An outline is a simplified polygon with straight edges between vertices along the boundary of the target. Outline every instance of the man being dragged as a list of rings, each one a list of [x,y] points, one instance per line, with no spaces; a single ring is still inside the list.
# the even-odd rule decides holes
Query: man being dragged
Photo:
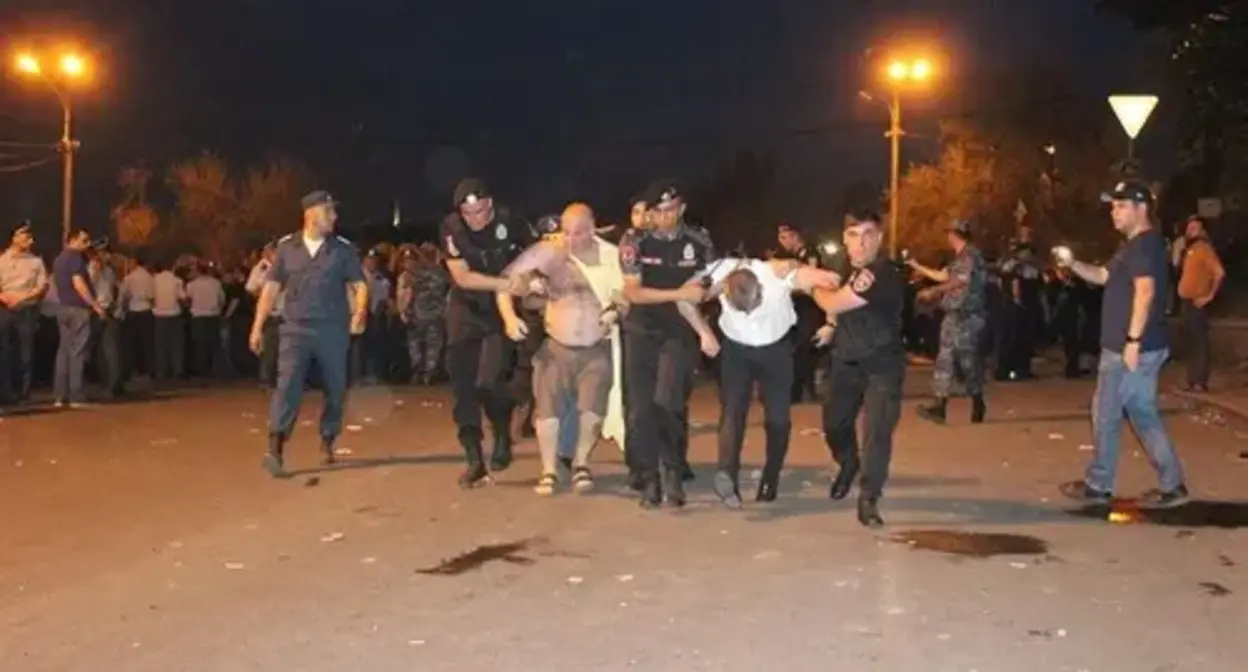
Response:
[[[623,423],[619,395],[611,395],[615,377],[613,351],[614,325],[618,318],[615,303],[624,286],[616,247],[596,237],[593,212],[587,205],[577,203],[568,206],[561,216],[562,238],[554,242],[542,242],[528,249],[505,272],[506,276],[541,274],[548,296],[543,314],[547,337],[533,360],[534,423],[543,471],[534,491],[541,495],[552,495],[557,484],[557,456],[562,417],[575,417],[577,439],[571,479],[574,490],[582,492],[594,487],[588,460],[608,417],[618,415],[615,425]],[[513,333],[513,321],[518,321],[511,300],[498,303],[509,333]],[[560,413],[563,404],[576,408],[576,414]]]

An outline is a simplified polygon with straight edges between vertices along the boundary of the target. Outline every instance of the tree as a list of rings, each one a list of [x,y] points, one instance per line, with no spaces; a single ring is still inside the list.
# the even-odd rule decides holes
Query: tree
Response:
[[[152,175],[151,171],[141,167],[129,167],[121,170],[118,177],[118,184],[123,191],[123,199],[111,210],[111,218],[117,240],[122,245],[133,248],[142,247],[148,244],[159,227],[159,217],[153,207],[147,202],[147,191]]]
[[[277,157],[263,166],[249,169],[239,191],[239,200],[241,228],[237,233],[236,244],[248,248],[258,247],[283,234],[297,229],[301,220],[300,197],[309,191],[313,182],[310,171],[302,164],[288,158]]]

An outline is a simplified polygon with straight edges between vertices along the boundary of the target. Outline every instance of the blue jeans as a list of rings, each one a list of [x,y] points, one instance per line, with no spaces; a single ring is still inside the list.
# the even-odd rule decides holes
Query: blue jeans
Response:
[[[56,400],[77,403],[85,401],[83,375],[88,357],[91,329],[91,311],[85,308],[61,306],[57,309],[59,341],[54,370],[54,395]]]
[[[1095,455],[1086,472],[1085,481],[1089,488],[1112,494],[1119,452],[1123,413],[1125,411],[1159,477],[1159,486],[1162,491],[1170,491],[1184,484],[1183,470],[1159,413],[1157,391],[1159,373],[1168,356],[1168,349],[1140,353],[1138,368],[1134,371],[1127,370],[1121,353],[1102,350],[1098,368],[1098,381],[1093,408],[1093,423],[1095,438]]]

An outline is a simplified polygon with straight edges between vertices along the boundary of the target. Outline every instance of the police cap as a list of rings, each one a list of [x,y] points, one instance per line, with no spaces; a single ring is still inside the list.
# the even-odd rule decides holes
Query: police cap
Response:
[[[665,207],[683,199],[681,192],[673,180],[660,180],[651,184],[645,193],[645,202],[648,209],[652,210]]]
[[[301,200],[301,206],[304,211],[317,207],[327,205],[332,206],[337,204],[329,192],[322,190],[315,190],[305,195]]]
[[[491,198],[490,193],[485,183],[481,180],[477,178],[465,178],[458,183],[453,193],[453,205],[457,208],[467,204],[474,204],[480,201]]]

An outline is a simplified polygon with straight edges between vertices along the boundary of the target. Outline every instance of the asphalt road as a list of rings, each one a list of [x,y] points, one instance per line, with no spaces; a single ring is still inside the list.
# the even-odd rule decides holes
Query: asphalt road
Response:
[[[303,426],[292,446],[292,467],[310,469],[288,481],[272,481],[261,471],[265,401],[256,390],[212,390],[74,412],[42,411],[0,419],[0,671],[489,670],[923,670],[1241,670],[1247,656],[1248,534],[1207,524],[1243,525],[1242,507],[1196,508],[1165,520],[1124,525],[1070,515],[1055,485],[1079,475],[1088,456],[1090,383],[1047,380],[990,388],[989,424],[968,426],[966,401],[952,402],[950,427],[928,426],[908,411],[899,429],[892,481],[882,508],[889,527],[877,534],[857,526],[850,504],[826,500],[829,461],[818,430],[818,406],[796,406],[793,448],[777,504],[748,506],[738,513],[722,509],[709,490],[717,408],[713,388],[696,394],[693,456],[700,473],[685,511],[643,512],[623,493],[618,451],[600,450],[599,488],[592,495],[541,499],[530,491],[538,469],[531,445],[492,488],[462,493],[454,484],[460,468],[446,391],[366,389],[352,396],[351,429],[340,441],[351,461],[332,471],[316,471],[315,430]],[[1248,474],[1244,428],[1237,421],[1169,399],[1170,422],[1196,496],[1211,501],[1243,497]],[[1151,472],[1129,432],[1122,459],[1119,491],[1129,495],[1154,486]],[[746,446],[753,470],[762,456],[758,410]],[[913,369],[909,382],[916,403],[930,374]]]

